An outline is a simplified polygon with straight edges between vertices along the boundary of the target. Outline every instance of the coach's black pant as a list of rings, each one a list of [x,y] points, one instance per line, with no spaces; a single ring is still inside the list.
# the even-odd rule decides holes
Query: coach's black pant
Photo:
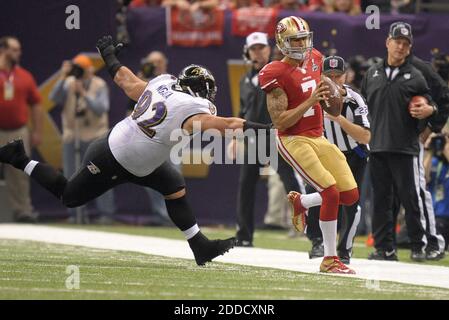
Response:
[[[425,237],[425,220],[421,213],[419,206],[419,195],[420,191],[419,180],[419,169],[418,156],[404,154],[385,152],[371,153],[369,162],[370,168],[371,179],[373,190],[373,209],[372,226],[376,249],[391,251],[395,246],[394,236],[395,230],[394,207],[394,187],[401,202],[405,209],[405,217],[412,250],[421,250],[426,246]]]
[[[256,186],[260,176],[258,171],[263,167],[260,163],[254,164],[247,164],[245,160],[245,163],[241,165],[239,182],[237,206],[237,239],[253,242],[254,224],[254,210]],[[286,163],[284,159],[280,156],[278,156],[278,169],[277,171],[284,186],[287,192],[292,191],[299,191],[299,184],[290,165]],[[247,159],[247,155],[245,153],[245,159]]]
[[[357,202],[350,206],[339,206],[339,213],[342,213],[340,221],[341,222],[340,229],[340,235],[337,249],[339,253],[349,252],[352,250],[353,242],[360,219],[361,213],[361,208],[358,200]],[[367,158],[363,158],[354,152],[350,151],[345,153],[346,159],[359,188],[362,186],[364,174],[367,163]],[[313,241],[315,240],[322,239],[322,233],[319,224],[320,206],[310,208],[308,211],[307,224],[307,235],[309,239]],[[307,194],[316,192],[311,186],[307,185],[306,190]]]

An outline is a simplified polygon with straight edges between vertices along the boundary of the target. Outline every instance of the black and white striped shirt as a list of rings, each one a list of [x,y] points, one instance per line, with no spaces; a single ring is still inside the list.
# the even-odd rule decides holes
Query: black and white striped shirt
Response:
[[[341,114],[348,120],[353,123],[368,129],[370,128],[368,117],[368,109],[365,101],[361,95],[348,86],[344,84],[347,94],[344,98],[342,111]],[[333,121],[328,118],[324,117],[324,135],[330,142],[334,144],[343,152],[350,151],[359,146],[365,151],[369,149],[367,145],[360,144],[351,137],[341,128],[339,124]]]

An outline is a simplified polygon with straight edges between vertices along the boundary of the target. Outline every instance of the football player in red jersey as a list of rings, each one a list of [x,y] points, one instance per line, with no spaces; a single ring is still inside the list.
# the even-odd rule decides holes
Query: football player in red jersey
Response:
[[[289,192],[289,200],[293,207],[293,223],[298,231],[304,231],[306,222],[306,215],[307,209],[313,206],[321,205],[320,214],[320,225],[322,232],[325,255],[320,267],[320,272],[351,274],[356,273],[340,261],[336,253],[337,222],[338,208],[339,204],[350,205],[357,201],[359,196],[357,185],[344,156],[340,150],[323,137],[323,113],[319,102],[326,99],[329,92],[327,86],[321,82],[322,56],[320,52],[313,48],[313,34],[305,20],[295,16],[291,16],[281,20],[276,26],[276,44],[285,57],[280,61],[274,61],[265,66],[259,73],[259,79],[261,87],[267,94],[267,106],[274,125],[278,132],[278,151],[282,156],[317,192],[312,194],[302,195],[296,192]]]

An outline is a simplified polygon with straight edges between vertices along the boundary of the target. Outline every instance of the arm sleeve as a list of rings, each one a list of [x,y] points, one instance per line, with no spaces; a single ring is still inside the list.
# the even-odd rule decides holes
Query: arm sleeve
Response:
[[[97,116],[99,116],[103,114],[104,113],[109,111],[109,94],[106,85],[104,85],[96,92],[95,96],[90,95],[86,95],[85,97],[86,103],[89,108],[94,111]]]
[[[49,99],[53,101],[54,103],[59,104],[63,104],[66,98],[67,92],[66,80],[61,79],[57,81],[57,82],[52,89],[49,95]]]
[[[30,75],[30,82],[27,100],[28,104],[32,106],[40,103],[41,101],[41,96],[38,89],[35,81],[32,75]]]

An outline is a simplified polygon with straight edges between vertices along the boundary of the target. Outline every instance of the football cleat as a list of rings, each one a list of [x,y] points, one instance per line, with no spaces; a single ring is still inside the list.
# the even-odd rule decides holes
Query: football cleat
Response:
[[[350,263],[351,256],[351,252],[350,250],[347,250],[343,251],[339,251],[338,254],[340,261],[346,265],[349,265]]]
[[[398,257],[395,249],[390,250],[376,249],[377,250],[373,252],[368,255],[368,260],[375,260],[394,261],[398,261]]]
[[[222,240],[210,240],[205,237],[200,231],[199,233],[190,240],[189,239],[189,244],[193,252],[197,265],[202,266],[206,263],[211,261],[218,256],[224,254],[234,247],[236,239],[233,237],[228,239]]]
[[[238,247],[253,247],[253,245],[252,241],[247,240],[243,240],[237,239],[235,242],[235,246]]]
[[[312,239],[312,248],[310,252],[309,250],[309,259],[312,259],[322,257],[324,256],[324,247],[322,238]]]
[[[24,147],[23,142],[20,138],[19,140],[15,140],[10,142],[4,146],[0,147],[0,162],[9,164],[13,166],[18,169],[23,170],[27,164],[29,160],[25,152],[25,148]]]
[[[440,260],[445,257],[445,251],[441,252],[437,250],[431,250],[427,252],[426,253],[426,260],[432,261],[436,261]]]
[[[424,250],[412,250],[410,254],[410,259],[416,262],[424,262],[426,259],[426,254]]]
[[[307,209],[302,206],[300,198],[301,194],[297,192],[293,191],[291,191],[288,195],[288,199],[290,203],[292,206],[292,221],[293,225],[298,232],[304,232],[305,229],[307,224],[306,221],[306,217]]]
[[[344,264],[340,261],[339,257],[335,256],[326,256],[328,257],[324,257],[322,262],[320,266],[320,272],[327,273],[348,274],[355,274],[355,270],[351,269]]]

